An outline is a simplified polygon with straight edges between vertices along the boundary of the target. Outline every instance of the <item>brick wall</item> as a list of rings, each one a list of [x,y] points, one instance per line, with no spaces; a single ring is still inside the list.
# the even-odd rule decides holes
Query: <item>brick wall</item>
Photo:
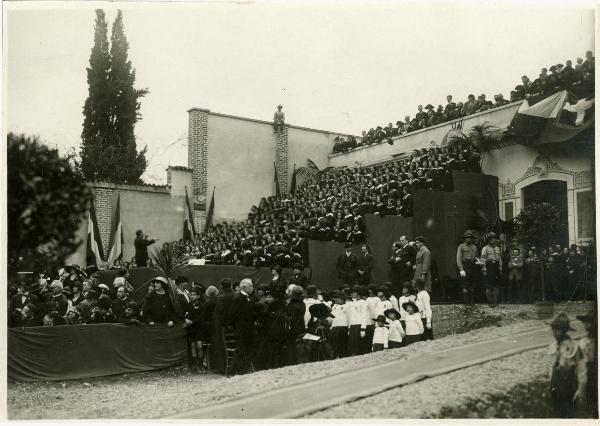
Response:
[[[289,169],[288,160],[288,126],[284,126],[283,131],[278,131],[276,135],[275,165],[277,172],[281,194],[284,195],[288,193],[288,167]]]
[[[104,254],[107,255],[112,225],[112,210],[113,188],[94,188],[94,202],[102,246]]]
[[[207,132],[208,110],[197,108],[188,109],[188,167],[192,169],[192,183],[193,189],[190,195],[192,204],[196,205],[200,201],[206,201],[206,209],[208,209],[207,190],[207,172],[208,162],[207,157],[208,149]],[[194,205],[193,210],[194,225],[197,233],[203,230],[205,214],[201,209],[197,209]]]

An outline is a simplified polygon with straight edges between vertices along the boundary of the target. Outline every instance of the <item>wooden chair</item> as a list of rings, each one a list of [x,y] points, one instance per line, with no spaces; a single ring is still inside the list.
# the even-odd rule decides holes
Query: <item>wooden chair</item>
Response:
[[[223,345],[225,352],[225,371],[226,377],[230,377],[230,371],[233,365],[234,360],[239,348],[237,335],[234,329],[230,327],[224,327],[222,335],[223,337]]]

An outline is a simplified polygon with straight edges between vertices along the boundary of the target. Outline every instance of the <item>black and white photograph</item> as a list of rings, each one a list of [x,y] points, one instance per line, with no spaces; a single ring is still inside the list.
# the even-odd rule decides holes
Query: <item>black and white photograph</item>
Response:
[[[359,1],[89,1],[15,1],[3,1],[3,135],[7,144],[1,155],[3,312],[5,316],[6,420],[148,421],[193,423],[282,421],[312,423],[464,419],[495,420],[530,419],[532,424],[558,418],[568,425],[598,421],[595,97],[595,53],[598,6],[595,2]]]

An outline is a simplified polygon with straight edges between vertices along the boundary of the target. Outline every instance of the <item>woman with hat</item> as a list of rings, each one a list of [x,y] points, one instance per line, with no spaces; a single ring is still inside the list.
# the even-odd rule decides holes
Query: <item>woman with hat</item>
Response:
[[[416,342],[421,341],[424,330],[421,314],[417,305],[413,301],[409,300],[409,301],[402,304],[402,308],[407,312],[404,318],[405,324],[405,333],[406,335],[404,341],[406,345]]]
[[[272,277],[269,284],[271,290],[279,291],[287,287],[287,282],[285,278],[281,275],[282,269],[280,265],[275,263],[271,267],[271,271]]]
[[[496,306],[498,299],[498,293],[499,279],[502,272],[502,259],[501,252],[496,234],[491,231],[487,236],[488,244],[482,248],[481,256],[482,270],[486,289],[485,292],[488,303],[490,307]]]
[[[153,279],[151,284],[154,288],[154,292],[150,293],[143,311],[146,322],[150,325],[155,325],[155,323],[165,323],[169,326],[173,326],[176,320],[176,313],[170,296],[168,293],[168,288],[169,284],[166,277],[158,277]]]
[[[554,418],[571,418],[575,417],[575,403],[577,398],[578,382],[579,378],[586,378],[585,363],[580,347],[569,337],[568,332],[572,330],[568,316],[562,312],[550,323],[556,342],[551,345],[551,353],[553,353],[554,360],[551,371],[550,382],[550,389],[552,412]]]

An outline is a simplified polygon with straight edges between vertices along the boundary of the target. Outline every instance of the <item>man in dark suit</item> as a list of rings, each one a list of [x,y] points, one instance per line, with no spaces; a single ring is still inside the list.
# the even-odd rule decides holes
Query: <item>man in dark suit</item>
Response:
[[[223,374],[225,373],[225,352],[223,338],[223,329],[225,325],[229,323],[229,312],[233,301],[232,282],[228,277],[221,280],[221,292],[217,298],[214,310],[213,318],[214,328],[214,352],[216,356],[213,365],[216,370],[217,371]]]
[[[234,326],[238,341],[238,350],[235,355],[233,361],[233,370],[238,374],[243,374],[252,371],[254,351],[254,319],[253,303],[251,296],[254,290],[252,280],[248,278],[244,278],[240,283],[240,292],[235,294],[232,301],[228,320]]]
[[[30,284],[24,281],[19,283],[17,287],[17,294],[11,297],[9,309],[11,326],[15,326],[22,318],[22,314],[21,313],[26,304],[31,304],[36,305],[38,302],[37,298],[33,295],[30,294]]]
[[[345,245],[345,252],[338,257],[336,265],[336,269],[338,273],[338,277],[342,284],[354,284],[356,278],[358,266],[358,261],[356,257],[351,250],[351,243],[347,242]]]
[[[369,285],[372,281],[372,271],[374,266],[374,262],[373,257],[369,251],[367,245],[363,244],[361,247],[361,255],[358,259],[358,281],[360,285],[365,286]]]
[[[121,286],[117,288],[116,294],[116,298],[112,302],[112,310],[115,317],[116,322],[124,322],[125,320],[124,315],[125,309],[127,305],[131,300],[128,296],[125,287]]]
[[[141,229],[136,231],[136,237],[134,241],[135,251],[135,256],[137,267],[146,267],[148,260],[148,246],[155,243],[158,240],[154,239],[149,239]]]
[[[295,284],[303,288],[304,290],[310,284],[308,278],[302,273],[303,267],[303,265],[299,263],[295,263],[293,267],[293,273],[294,273],[293,277],[289,281],[290,284]]]

